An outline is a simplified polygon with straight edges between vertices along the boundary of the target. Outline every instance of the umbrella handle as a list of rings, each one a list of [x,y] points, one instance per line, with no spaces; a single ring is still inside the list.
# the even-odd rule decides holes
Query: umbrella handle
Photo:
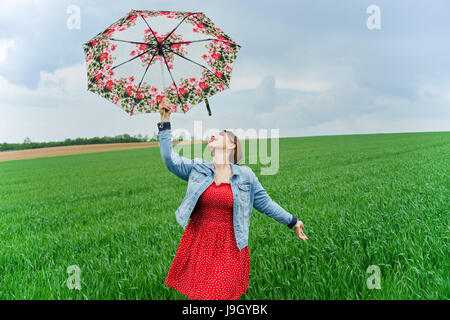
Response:
[[[213,115],[211,113],[211,111],[210,106],[208,101],[206,97],[205,98],[205,102],[208,113],[209,116]]]
[[[160,59],[161,73],[162,81],[163,85],[163,89],[165,89],[165,80],[163,66],[164,65],[162,59]]]

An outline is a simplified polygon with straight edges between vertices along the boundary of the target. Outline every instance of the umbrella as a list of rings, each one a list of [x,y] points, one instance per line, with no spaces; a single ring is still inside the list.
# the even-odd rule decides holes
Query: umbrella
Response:
[[[83,45],[88,77],[88,90],[109,100],[131,115],[159,112],[158,107],[165,95],[169,99],[172,112],[185,113],[194,105],[204,101],[210,116],[211,114],[208,98],[229,87],[233,64],[240,46],[219,28],[202,12],[155,11],[149,10],[132,10],[123,17]],[[159,60],[160,67],[155,66]]]

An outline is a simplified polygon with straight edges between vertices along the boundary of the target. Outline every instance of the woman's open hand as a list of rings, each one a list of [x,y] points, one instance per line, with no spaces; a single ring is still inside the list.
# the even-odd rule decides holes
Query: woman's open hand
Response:
[[[170,103],[167,97],[163,97],[163,98],[160,104],[159,105],[159,109],[161,116],[161,121],[170,121],[170,116],[172,109],[171,111]]]
[[[308,240],[307,236],[304,234],[303,230],[304,226],[302,221],[298,220],[296,225],[294,227],[297,234],[299,238],[306,242],[306,240]]]

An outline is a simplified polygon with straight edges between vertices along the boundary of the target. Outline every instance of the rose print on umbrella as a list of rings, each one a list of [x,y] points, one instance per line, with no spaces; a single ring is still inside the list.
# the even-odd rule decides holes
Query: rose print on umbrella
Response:
[[[158,107],[165,95],[169,99],[173,112],[187,112],[192,106],[205,101],[209,114],[211,114],[207,98],[229,87],[233,65],[240,47],[208,18],[202,12],[193,12],[133,10],[83,45],[86,58],[89,90],[109,100],[130,114],[158,112]]]
[[[143,51],[145,51],[151,46],[157,46],[157,41],[161,43],[164,39],[164,35],[159,37],[157,31],[153,31],[152,35],[150,28],[144,31],[146,34],[143,41],[150,45],[136,43],[136,49],[130,52],[130,56],[134,56],[138,55],[142,63],[142,67],[146,67],[148,63],[156,63],[156,61],[161,60],[163,61],[163,56],[156,55],[152,62],[152,56],[151,52],[140,55]],[[178,54],[185,54],[185,48],[180,44],[173,44],[171,47],[172,50]],[[173,33],[168,37],[168,41],[175,42],[179,41],[180,43],[182,40],[182,36]],[[173,53],[167,55],[167,60],[169,69],[173,69]],[[153,33],[156,37],[156,42]],[[189,46],[189,43],[185,44]]]

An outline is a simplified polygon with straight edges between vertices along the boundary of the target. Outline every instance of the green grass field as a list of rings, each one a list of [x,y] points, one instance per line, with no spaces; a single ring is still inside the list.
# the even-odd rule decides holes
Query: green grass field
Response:
[[[250,165],[273,200],[303,221],[309,241],[305,243],[296,237],[295,232],[254,209],[250,225],[249,247],[251,259],[249,290],[240,299],[450,299],[449,258],[450,132],[417,133],[329,136],[280,139],[280,166],[278,174],[271,176],[259,175],[259,165]],[[169,172],[162,162],[158,147],[46,158],[0,162],[0,299],[189,299],[163,284],[183,232],[174,215],[185,194],[187,183]],[[76,265],[81,268],[81,291],[67,288],[67,266]],[[381,289],[368,290],[366,269],[371,265],[378,265],[381,271]]]

